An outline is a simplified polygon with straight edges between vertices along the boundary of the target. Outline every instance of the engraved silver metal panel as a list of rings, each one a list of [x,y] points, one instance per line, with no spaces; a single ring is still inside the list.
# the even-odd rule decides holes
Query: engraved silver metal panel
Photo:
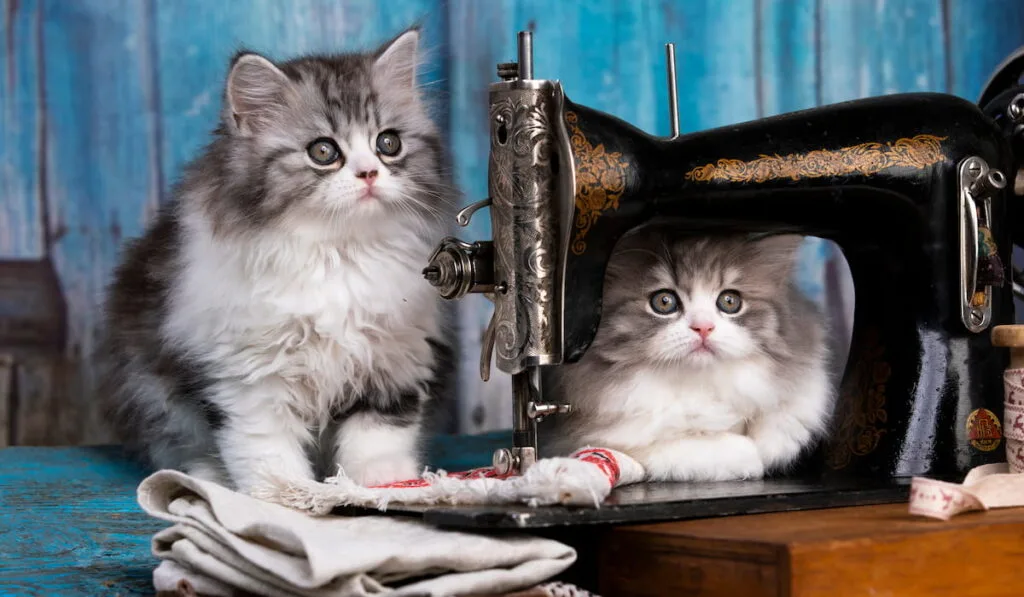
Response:
[[[561,290],[561,215],[564,210],[559,203],[559,177],[555,171],[552,156],[556,146],[562,98],[561,86],[551,81],[515,81],[491,85],[490,96],[490,132],[489,189],[494,248],[496,286],[504,289],[494,294],[494,348],[497,368],[510,374],[519,373],[527,367],[560,363],[562,346]]]

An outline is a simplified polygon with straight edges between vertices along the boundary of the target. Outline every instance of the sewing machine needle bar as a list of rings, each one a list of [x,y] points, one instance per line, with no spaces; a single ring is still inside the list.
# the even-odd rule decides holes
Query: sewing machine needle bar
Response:
[[[514,409],[513,417],[513,443],[517,467],[520,473],[524,472],[536,460],[537,440],[537,422],[535,418],[529,416],[530,406],[542,403],[540,371],[540,367],[532,366],[512,376]]]
[[[520,31],[518,34],[518,50],[519,78],[522,80],[529,80],[533,79],[533,59],[532,32],[526,31]]]
[[[666,48],[668,85],[670,118],[671,134],[671,138],[675,138],[679,136],[680,132],[678,108],[678,97],[676,71],[675,48],[674,43],[667,43]]]

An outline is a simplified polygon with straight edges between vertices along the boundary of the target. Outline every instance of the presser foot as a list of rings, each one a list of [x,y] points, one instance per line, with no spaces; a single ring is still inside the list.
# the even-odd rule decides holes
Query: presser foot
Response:
[[[528,446],[524,447],[503,448],[495,451],[492,457],[492,466],[500,475],[513,474],[520,475],[526,472],[537,460],[537,448]],[[566,414],[572,411],[572,405],[529,402],[526,409],[527,417],[535,423],[542,421],[544,417],[556,414]]]
[[[495,451],[492,457],[492,466],[499,475],[523,475],[537,460],[536,449],[531,447],[520,447],[518,448],[505,448]]]

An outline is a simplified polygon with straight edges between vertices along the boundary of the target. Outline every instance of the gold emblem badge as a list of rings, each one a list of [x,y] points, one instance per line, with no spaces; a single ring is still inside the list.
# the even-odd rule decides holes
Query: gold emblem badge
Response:
[[[966,426],[967,435],[970,443],[974,448],[985,452],[990,452],[994,450],[1000,445],[1002,438],[1001,424],[993,412],[984,408],[980,408],[971,412],[967,419]]]

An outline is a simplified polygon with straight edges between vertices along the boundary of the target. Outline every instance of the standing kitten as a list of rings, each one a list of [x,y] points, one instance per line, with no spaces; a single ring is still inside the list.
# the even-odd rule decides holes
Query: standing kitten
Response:
[[[259,486],[264,472],[286,478],[312,478],[341,468],[358,483],[376,484],[414,477],[420,472],[419,448],[426,405],[437,398],[453,358],[444,342],[437,294],[420,275],[435,242],[444,232],[450,189],[438,134],[415,85],[419,32],[413,28],[373,53],[301,58],[278,65],[254,53],[241,53],[232,60],[224,94],[223,121],[203,154],[188,167],[174,197],[141,239],[129,246],[110,289],[107,307],[107,368],[104,381],[116,422],[127,444],[142,451],[153,467],[178,469],[246,492]]]
[[[561,454],[589,445],[609,447],[627,453],[643,464],[650,480],[691,481],[758,478],[770,470],[787,467],[824,429],[834,393],[829,374],[824,321],[816,306],[799,291],[791,276],[801,236],[781,235],[757,239],[739,236],[678,239],[665,229],[649,228],[624,238],[616,248],[606,275],[602,321],[592,345],[581,361],[548,371],[546,381],[553,401],[571,403],[575,411],[544,431],[549,449]]]

